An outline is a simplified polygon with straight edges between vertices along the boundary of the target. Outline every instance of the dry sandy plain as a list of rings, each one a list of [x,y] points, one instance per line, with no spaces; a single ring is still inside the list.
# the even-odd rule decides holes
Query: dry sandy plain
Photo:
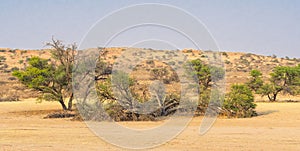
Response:
[[[202,117],[196,117],[180,135],[171,141],[151,150],[176,150],[180,151],[199,150],[281,150],[300,150],[300,103],[258,103],[257,110],[260,115],[254,118],[238,119],[232,119],[218,118],[212,128],[204,135],[200,136],[198,132]],[[28,151],[41,150],[45,151],[92,150],[125,150],[107,143],[96,136],[88,129],[85,123],[68,119],[42,119],[46,114],[56,109],[60,109],[59,103],[53,102],[45,102],[36,104],[34,100],[27,100],[18,102],[0,102],[0,150],[9,151],[13,150]],[[154,126],[162,122],[121,122],[125,125],[129,127],[134,125],[135,127],[144,128],[148,126]]]

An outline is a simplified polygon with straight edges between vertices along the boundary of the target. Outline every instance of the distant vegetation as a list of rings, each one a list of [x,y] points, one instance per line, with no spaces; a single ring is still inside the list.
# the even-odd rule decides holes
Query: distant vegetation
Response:
[[[190,60],[185,64],[190,66],[194,69],[193,76],[197,77],[199,85],[199,97],[196,115],[204,115],[209,104],[209,100],[213,98],[224,104],[215,110],[228,117],[240,117],[242,118],[256,116],[255,110],[256,106],[253,93],[266,97],[272,102],[277,100],[279,94],[284,94],[297,95],[300,91],[300,65],[296,66],[280,66],[274,67],[269,79],[265,81],[263,74],[259,69],[254,69],[253,63],[260,63],[260,60],[254,60],[261,57],[250,54],[244,54],[237,59],[239,63],[234,70],[248,73],[250,70],[250,79],[246,82],[237,82],[240,84],[232,84],[230,90],[224,97],[219,96],[217,91],[212,91],[212,85],[217,81],[225,78],[225,70],[221,68],[209,65],[201,59],[207,59],[207,55],[199,54],[199,58]],[[107,58],[116,59],[115,55],[107,57],[107,50],[104,48],[98,48],[101,55],[96,65],[95,77],[96,83],[96,88],[99,99],[99,103],[103,104],[104,109],[109,116],[116,121],[145,120],[151,120],[172,115],[175,111],[179,110],[180,96],[180,92],[170,91],[165,94],[163,93],[167,86],[172,87],[180,82],[177,74],[168,67],[157,67],[153,59],[148,60],[140,67],[149,70],[149,80],[155,81],[151,88],[150,86],[138,81],[136,77],[122,73],[118,74],[118,80],[127,80],[128,89],[122,85],[118,86],[126,93],[130,93],[136,101],[137,100],[141,103],[149,101],[152,95],[155,95],[157,109],[151,113],[145,115],[139,114],[134,112],[134,107],[133,100],[127,98],[124,105],[129,106],[130,110],[119,104],[116,97],[112,91],[111,79],[112,71],[112,63],[107,61]],[[17,67],[11,68],[12,74],[16,78],[27,87],[36,91],[40,92],[39,100],[55,101],[59,102],[63,110],[72,110],[73,99],[72,84],[72,71],[74,67],[74,58],[77,51],[76,45],[72,44],[67,46],[58,40],[53,39],[46,45],[51,47],[51,59],[45,59],[35,56],[29,57],[19,60],[18,65],[24,64],[24,67]],[[106,120],[107,116],[99,112],[91,113],[86,110],[83,117],[87,120]],[[6,58],[0,55],[0,68],[7,68],[4,62]],[[228,53],[224,52],[221,55],[228,59],[229,57]],[[225,59],[225,63],[231,66],[234,63]],[[248,67],[252,65],[252,70],[245,69],[244,66]],[[80,104],[76,104],[76,108],[84,108]],[[17,53],[13,49],[10,53]],[[192,53],[192,50],[187,50],[188,53]],[[138,68],[134,68],[133,71],[138,71]],[[273,55],[273,61],[277,56]],[[270,62],[278,63],[278,60]],[[211,76],[215,77],[214,82]]]
[[[261,76],[263,76],[261,72],[257,70],[252,70],[251,73],[251,79],[248,84],[248,85],[252,90],[258,94],[260,94],[263,96],[267,96],[269,100],[269,101],[273,102],[276,101],[279,93],[294,95],[295,95],[299,94],[300,90],[300,64],[297,66],[292,67],[288,66],[279,66],[274,68],[272,73],[270,73],[270,77],[266,83],[264,83]]]

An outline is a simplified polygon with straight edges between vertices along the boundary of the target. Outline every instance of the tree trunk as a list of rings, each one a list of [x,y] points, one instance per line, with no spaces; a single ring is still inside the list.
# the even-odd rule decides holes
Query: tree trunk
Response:
[[[59,102],[61,105],[63,109],[63,110],[67,110],[67,108],[62,98],[59,100]]]
[[[72,110],[72,105],[73,97],[73,93],[72,93],[69,99],[68,104],[68,110]]]
[[[277,94],[270,94],[273,96],[271,97],[269,93],[268,97],[270,102],[275,102],[277,97]]]
[[[162,116],[166,116],[167,115],[166,112],[165,107],[161,107],[161,114]]]
[[[277,97],[277,94],[274,94],[273,97],[273,102],[275,102]]]

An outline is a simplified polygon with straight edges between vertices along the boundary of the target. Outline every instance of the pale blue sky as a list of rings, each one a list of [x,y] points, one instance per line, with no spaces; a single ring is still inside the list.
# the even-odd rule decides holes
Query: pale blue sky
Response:
[[[124,7],[134,4],[151,3],[160,3],[173,5],[188,11],[199,19],[205,24],[216,40],[219,45],[220,49],[228,51],[238,51],[269,55],[275,54],[282,57],[287,56],[300,58],[300,1],[296,0],[210,0],[204,1],[198,0],[178,0],[160,1],[132,0],[128,1],[94,0],[87,1],[82,0],[7,0],[0,0],[0,17],[1,21],[0,28],[0,47],[21,48],[29,48],[40,49],[44,47],[43,43],[50,40],[52,35],[66,42],[79,42],[95,22],[109,13],[118,9]]]

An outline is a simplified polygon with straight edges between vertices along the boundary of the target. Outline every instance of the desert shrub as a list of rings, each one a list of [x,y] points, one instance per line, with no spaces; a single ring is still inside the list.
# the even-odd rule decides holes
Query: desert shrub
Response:
[[[9,77],[8,80],[13,81],[18,79],[14,77]]]
[[[242,56],[244,57],[251,57],[253,55],[251,53],[247,53]]]
[[[164,68],[155,68],[150,71],[151,79],[152,80],[162,80],[164,84],[170,84],[172,82],[179,82],[179,79],[177,75],[172,69],[167,69],[166,67]]]
[[[43,118],[46,118],[44,119],[51,118],[67,118],[74,117],[77,115],[74,113],[70,113],[66,111],[58,111],[60,112],[55,112],[50,114]]]
[[[228,57],[228,54],[226,52],[222,52],[222,54],[223,56]]]
[[[22,64],[24,63],[24,60],[18,60],[20,61],[17,63]]]
[[[169,65],[173,65],[173,66],[177,63],[174,61],[168,62]]]
[[[0,50],[0,52],[6,52],[6,50],[2,50],[4,49]]]
[[[223,114],[224,114],[228,117],[241,117],[243,118],[255,116],[256,114],[255,110],[256,104],[254,104],[254,97],[251,90],[250,91],[249,87],[243,84],[234,84],[236,85],[232,85],[231,90],[226,96],[223,106]]]
[[[15,67],[11,68],[11,71],[18,71],[20,69],[18,67]]]
[[[154,61],[152,60],[147,60],[146,63],[147,64],[152,65],[150,64],[154,64]]]
[[[0,102],[8,102],[19,101],[19,99],[15,97],[3,97],[5,98],[0,98]]]
[[[279,63],[278,59],[275,59],[271,60],[271,62],[278,63]]]
[[[12,50],[10,50],[7,52],[16,53],[16,49]]]
[[[0,56],[0,62],[4,62],[6,59],[6,57],[4,56]]]
[[[227,61],[226,59],[225,64],[230,64],[231,63],[228,59]]]
[[[27,50],[23,50],[22,52],[21,50],[21,55],[24,55],[22,54],[27,53]]]
[[[189,53],[192,53],[192,49],[189,49],[185,52]]]
[[[4,90],[0,91],[0,102],[6,102],[19,101],[19,99],[20,97],[16,91],[11,91],[11,89],[7,90]]]
[[[249,64],[250,66],[250,63],[247,59],[241,58],[241,61],[239,61],[243,64],[248,66]]]
[[[3,69],[8,68],[8,66],[9,65],[5,64],[3,65]]]

